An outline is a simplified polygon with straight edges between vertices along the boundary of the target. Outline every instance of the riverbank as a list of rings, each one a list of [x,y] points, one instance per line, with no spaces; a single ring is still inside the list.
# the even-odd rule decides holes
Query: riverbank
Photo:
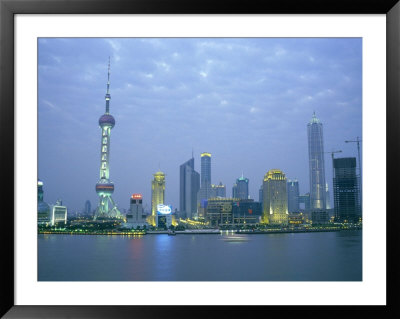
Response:
[[[265,234],[288,233],[298,233],[321,232],[332,232],[352,230],[362,230],[362,226],[349,226],[345,227],[324,227],[310,228],[276,229],[252,230],[231,230],[209,229],[198,229],[178,231],[174,231],[174,234],[178,235],[211,234],[225,234],[229,233],[242,234]],[[170,234],[170,231],[163,230],[159,231],[151,230],[153,231],[140,231],[136,230],[132,231],[90,231],[76,230],[72,231],[64,230],[50,231],[48,230],[44,231],[39,229],[38,234],[53,234],[76,235],[113,235],[134,236],[153,235]]]

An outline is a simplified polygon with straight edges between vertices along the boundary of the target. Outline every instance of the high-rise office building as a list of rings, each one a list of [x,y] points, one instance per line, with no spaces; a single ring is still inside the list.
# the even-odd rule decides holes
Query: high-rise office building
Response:
[[[235,183],[232,188],[232,198],[237,198],[237,184]]]
[[[182,217],[190,218],[194,217],[197,213],[197,198],[200,187],[200,174],[194,170],[194,158],[192,157],[191,159],[181,165],[180,166],[180,213],[184,215]]]
[[[264,177],[263,188],[263,211],[262,222],[266,224],[277,225],[288,225],[288,208],[287,187],[287,183],[285,175],[281,170],[276,169],[272,169],[267,172]]]
[[[326,190],[324,158],[323,133],[323,127],[321,122],[316,116],[314,111],[311,121],[307,124],[308,136],[309,167],[310,191],[310,202],[311,210],[326,210]]]
[[[356,171],[356,157],[349,157],[347,158],[340,158],[334,159],[334,177],[333,181],[334,195],[334,200],[335,220],[339,222],[349,222],[354,223],[359,221],[360,215],[359,199],[358,178]]]
[[[107,89],[105,97],[106,105],[105,114],[102,115],[99,120],[99,125],[101,129],[101,141],[100,164],[100,179],[96,186],[96,192],[99,197],[99,204],[96,210],[94,218],[95,220],[99,218],[116,218],[120,219],[124,217],[121,214],[111,196],[114,191],[114,183],[110,181],[109,171],[110,139],[111,130],[115,125],[115,119],[109,112],[111,96],[109,91],[110,85],[110,62],[109,60],[108,69],[108,74]]]
[[[330,194],[328,183],[326,183],[326,209],[329,210],[331,209]]]
[[[84,209],[83,214],[86,215],[90,215],[91,213],[91,204],[90,200],[86,200],[84,207]]]
[[[213,198],[218,197],[225,198],[226,196],[226,186],[221,183],[223,182],[221,182],[217,185],[212,184],[211,187],[211,197]]]
[[[262,184],[259,189],[259,202],[261,202],[262,204],[263,200],[263,184]]]
[[[249,197],[249,179],[244,177],[242,172],[242,176],[236,179],[236,182],[234,187],[236,187],[235,192],[235,196],[232,197],[242,199],[248,199]]]
[[[289,213],[299,212],[300,211],[299,200],[299,185],[298,181],[295,179],[293,180],[288,180],[287,185],[288,205],[288,209]]]
[[[38,200],[37,204],[38,214],[37,219],[38,217],[38,224],[42,225],[46,225],[50,223],[51,220],[50,207],[43,199],[44,192],[43,189],[43,182],[39,179],[37,185],[38,191]]]
[[[212,196],[211,183],[211,154],[204,151],[201,155],[201,181],[199,197],[199,201],[210,198]]]
[[[151,203],[152,215],[154,223],[155,223],[155,218],[157,215],[157,205],[162,204],[164,204],[165,196],[165,174],[160,171],[153,174],[154,178],[152,181],[152,201]]]

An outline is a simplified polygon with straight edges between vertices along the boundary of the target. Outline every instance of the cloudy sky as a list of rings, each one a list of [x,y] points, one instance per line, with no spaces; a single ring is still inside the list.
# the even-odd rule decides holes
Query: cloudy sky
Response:
[[[105,99],[108,57],[111,57],[110,113],[117,119],[111,134],[110,176],[115,185],[114,199],[121,210],[129,208],[129,198],[132,193],[142,193],[148,210],[150,206],[152,174],[161,169],[166,175],[166,202],[179,210],[179,165],[191,158],[193,149],[196,170],[200,173],[200,152],[212,153],[212,184],[221,182],[227,186],[227,195],[231,196],[232,185],[242,173],[249,179],[250,196],[258,201],[258,191],[265,173],[270,169],[277,168],[283,170],[288,179],[299,179],[301,195],[309,191],[307,125],[314,111],[323,124],[325,151],[342,150],[336,157],[357,156],[356,143],[343,143],[362,135],[362,40],[358,38],[84,38],[40,38],[38,54],[38,176],[44,183],[44,200],[52,204],[60,197],[71,212],[82,211],[85,200],[90,199],[93,208],[99,203],[94,187],[99,178],[101,132],[97,121],[105,111]],[[325,155],[326,179],[332,190],[332,165],[330,153]]]

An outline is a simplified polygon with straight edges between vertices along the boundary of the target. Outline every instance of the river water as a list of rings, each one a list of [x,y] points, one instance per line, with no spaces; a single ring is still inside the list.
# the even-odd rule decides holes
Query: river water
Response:
[[[172,237],[165,234],[151,235],[150,234],[138,237],[117,235],[111,236],[83,235],[38,235],[38,281],[45,281],[362,281],[362,231],[351,231],[307,233],[259,234],[242,235],[224,234],[177,235]]]

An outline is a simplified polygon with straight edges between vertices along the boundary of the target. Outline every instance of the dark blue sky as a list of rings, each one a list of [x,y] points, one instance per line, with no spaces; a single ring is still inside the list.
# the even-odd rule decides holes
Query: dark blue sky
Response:
[[[195,169],[200,173],[200,152],[212,152],[212,184],[221,182],[227,186],[227,195],[231,196],[232,185],[242,173],[249,179],[251,197],[258,200],[258,192],[263,176],[270,168],[282,169],[288,178],[299,180],[301,194],[309,191],[307,135],[307,125],[314,111],[323,124],[325,151],[342,150],[336,157],[357,156],[356,144],[343,142],[362,135],[362,38],[71,38],[40,38],[39,43],[38,153],[39,159],[38,176],[44,183],[44,200],[50,204],[61,198],[71,211],[82,210],[86,199],[91,200],[93,209],[99,202],[94,187],[99,178],[101,132],[98,126],[98,118],[104,113],[108,56],[111,56],[111,97],[110,112],[117,120],[111,134],[110,176],[115,185],[114,199],[120,209],[129,208],[129,198],[132,193],[142,193],[149,210],[150,204],[152,174],[161,169],[166,175],[166,204],[179,208],[179,165],[188,160],[194,149]],[[332,190],[332,166],[330,154],[326,154],[325,161],[327,182]]]

